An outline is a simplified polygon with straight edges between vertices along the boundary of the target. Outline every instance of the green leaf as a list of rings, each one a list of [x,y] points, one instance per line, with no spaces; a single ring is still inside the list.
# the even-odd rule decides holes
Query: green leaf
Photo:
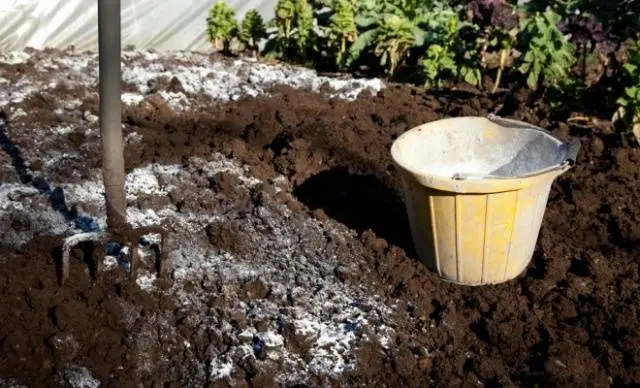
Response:
[[[470,68],[466,67],[462,67],[460,73],[463,78],[464,81],[471,85],[476,86],[480,83],[481,75],[480,70],[478,69]]]
[[[353,62],[359,58],[364,50],[369,47],[372,46],[375,41],[377,32],[376,30],[369,30],[359,35],[355,42],[353,43],[349,49],[349,54],[347,60],[347,66],[350,66]]]
[[[524,56],[524,61],[529,62],[533,62],[535,58],[534,59],[534,55],[535,55],[533,51],[527,51]]]
[[[639,67],[639,66],[633,63],[626,63],[622,65],[624,70],[630,75],[634,75],[638,69]]]
[[[541,73],[542,69],[542,64],[539,62],[534,62],[532,66],[532,67],[531,71],[536,74],[538,75]]]
[[[383,51],[381,56],[380,59],[380,65],[384,67],[387,65],[388,59],[388,55],[387,51]]]
[[[549,25],[554,26],[561,20],[561,16],[552,10],[551,9],[547,9],[544,13],[544,17]]]
[[[429,33],[428,32],[417,27],[416,27],[413,32],[414,32],[414,46],[419,47],[425,46],[424,45],[426,40],[429,35]]]
[[[379,22],[379,17],[363,15],[357,15],[355,18],[355,23],[360,27],[364,29],[365,29],[374,25]]]
[[[537,75],[533,72],[531,72],[528,77],[527,80],[527,84],[530,88],[535,90],[537,86],[538,80],[538,79]]]

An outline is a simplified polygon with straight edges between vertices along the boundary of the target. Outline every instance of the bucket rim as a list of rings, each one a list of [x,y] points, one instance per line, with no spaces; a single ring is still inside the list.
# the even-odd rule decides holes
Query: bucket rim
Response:
[[[391,154],[394,164],[406,174],[410,175],[422,185],[438,190],[462,193],[492,193],[516,190],[546,181],[550,184],[554,178],[565,172],[575,165],[578,152],[580,148],[580,143],[577,139],[570,142],[565,142],[549,131],[535,125],[519,120],[503,118],[494,114],[490,114],[486,116],[469,116],[449,117],[424,123],[408,130],[396,138],[390,148]],[[427,126],[433,125],[439,122],[466,119],[482,119],[486,119],[494,123],[507,128],[535,130],[551,138],[567,151],[562,162],[549,167],[518,176],[493,176],[478,178],[460,175],[452,176],[442,176],[430,174],[412,168],[405,163],[401,162],[398,156],[398,144],[407,136]]]

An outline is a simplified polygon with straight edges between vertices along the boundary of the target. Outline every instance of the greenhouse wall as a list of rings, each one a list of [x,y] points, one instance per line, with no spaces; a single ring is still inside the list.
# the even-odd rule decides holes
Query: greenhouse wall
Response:
[[[97,0],[0,0],[0,51],[4,52],[24,49],[28,47],[39,49],[48,48],[63,49],[73,45],[77,50],[97,50],[98,35],[97,14]],[[208,10],[216,0],[121,0],[122,14],[122,47],[132,45],[139,49],[209,51],[212,49],[206,39],[205,24]],[[255,8],[266,18],[272,18],[275,0],[252,0],[248,1],[236,0],[227,0],[240,18],[250,9]]]

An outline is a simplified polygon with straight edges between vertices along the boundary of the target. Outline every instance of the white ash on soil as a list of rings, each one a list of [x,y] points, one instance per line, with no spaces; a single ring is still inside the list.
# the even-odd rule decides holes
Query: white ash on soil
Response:
[[[169,254],[172,264],[172,284],[169,289],[159,288],[155,274],[140,268],[136,284],[148,294],[160,293],[175,299],[178,311],[160,311],[150,316],[140,316],[140,308],[121,300],[127,327],[142,322],[143,330],[132,334],[137,356],[134,368],[141,377],[159,371],[182,377],[184,384],[200,385],[223,379],[233,386],[247,374],[272,374],[278,383],[301,383],[311,378],[330,379],[355,368],[358,346],[371,341],[385,345],[394,341],[392,312],[368,285],[352,286],[334,274],[344,252],[336,253],[331,241],[344,241],[353,232],[330,220],[322,223],[302,214],[295,214],[271,196],[291,184],[283,177],[265,183],[247,174],[248,169],[218,153],[205,160],[193,158],[184,166],[155,164],[130,171],[126,181],[129,221],[135,226],[166,224],[170,228]],[[0,242],[20,246],[37,234],[70,235],[80,231],[74,223],[52,208],[50,192],[59,187],[68,209],[75,207],[81,216],[91,217],[100,228],[105,228],[103,188],[100,171],[83,169],[81,153],[100,151],[96,112],[85,111],[79,102],[97,94],[97,55],[67,51],[52,56],[39,52],[0,54],[0,65],[33,62],[39,74],[9,82],[0,70],[0,83],[10,87],[0,88],[0,108],[9,113],[8,136],[28,136],[41,146],[20,150],[24,159],[23,173],[47,183],[48,192],[40,192],[15,174],[0,185]],[[135,52],[123,54],[124,80],[137,90],[123,95],[124,104],[135,104],[143,100],[153,81],[176,76],[183,90],[157,92],[177,112],[197,105],[196,94],[203,93],[218,102],[267,93],[270,87],[284,85],[319,90],[339,98],[353,99],[364,90],[375,92],[384,87],[379,80],[340,80],[317,76],[312,70],[280,65],[263,65],[249,60],[217,61],[206,55],[187,53],[160,54]],[[83,93],[55,100],[54,114],[65,116],[65,122],[55,128],[42,128],[28,122],[28,99],[36,93],[45,94],[62,83]],[[245,249],[238,251],[209,242],[206,228],[230,225],[240,225],[238,237]],[[83,365],[74,365],[59,374],[71,386],[93,386],[97,382]],[[232,176],[240,183],[236,193],[228,197],[209,188],[209,180],[220,173]],[[57,146],[65,137],[80,133],[87,137],[80,150]],[[248,212],[238,202],[257,193],[260,199]],[[119,269],[115,257],[105,256],[104,271]],[[184,352],[186,361],[179,365],[170,361],[176,352]],[[367,271],[364,265],[342,266],[342,271]],[[144,265],[150,265],[151,255],[145,249],[140,252]],[[69,179],[57,181],[50,176],[63,176],[58,171],[69,171]],[[37,173],[29,164],[39,159],[44,162]],[[171,198],[187,195],[180,209]],[[145,140],[132,132],[126,141],[139,142]],[[0,168],[13,171],[12,162],[0,162]],[[187,321],[176,331],[175,321],[181,316]]]
[[[0,378],[0,388],[29,388],[25,386],[20,384],[14,379],[4,379]]]
[[[338,257],[325,255],[320,246],[313,250],[307,248],[324,240],[323,233],[337,240],[349,232],[337,226],[322,226],[312,219],[293,219],[288,209],[264,196],[264,204],[254,210],[255,216],[248,217],[231,209],[220,208],[207,216],[177,213],[172,209],[155,209],[157,221],[170,220],[175,227],[176,245],[171,248],[175,284],[169,292],[177,298],[180,305],[192,311],[209,311],[214,299],[217,313],[192,318],[199,327],[217,327],[229,343],[226,352],[215,351],[206,368],[209,379],[228,378],[237,372],[238,364],[255,363],[255,369],[277,369],[278,380],[284,383],[304,381],[308,375],[336,376],[355,367],[353,352],[363,338],[361,329],[366,326],[375,339],[385,344],[393,334],[389,320],[390,310],[365,288],[352,288],[331,275],[338,264]],[[208,223],[226,224],[240,218],[245,243],[252,247],[251,252],[236,254],[207,245],[203,231]],[[205,179],[216,174],[242,171],[239,167],[229,169],[228,162],[218,155],[216,161],[204,164]],[[163,176],[163,180],[184,191],[178,182],[199,181],[195,169],[188,168],[177,175]],[[152,290],[153,276],[142,276],[139,284],[147,290]],[[305,343],[307,349],[302,353],[293,346],[292,341]],[[183,338],[175,342],[199,343],[197,338]],[[292,329],[291,337],[286,342],[281,332]],[[245,176],[245,190],[256,182]],[[360,305],[372,307],[365,312]],[[216,290],[222,294],[214,297]],[[183,287],[190,283],[188,291]],[[191,166],[199,164],[196,160]]]
[[[142,375],[152,373],[158,368],[170,368],[169,355],[178,349],[192,355],[188,360],[190,370],[199,371],[190,377],[192,383],[224,379],[234,382],[241,368],[274,373],[277,381],[284,383],[304,382],[309,376],[335,377],[355,367],[355,350],[364,341],[390,342],[393,337],[391,310],[365,286],[354,287],[344,283],[333,274],[339,264],[338,257],[327,253],[325,235],[336,241],[351,233],[342,226],[329,222],[323,225],[311,218],[293,216],[290,210],[263,192],[260,204],[249,215],[235,208],[234,201],[227,201],[210,211],[180,211],[165,198],[172,192],[198,192],[199,200],[214,200],[220,194],[202,187],[217,174],[230,174],[238,177],[239,189],[249,195],[249,188],[260,188],[262,182],[245,174],[243,167],[217,153],[208,161],[193,158],[185,167],[152,165],[133,170],[127,177],[127,197],[130,202],[128,213],[130,221],[137,226],[165,223],[171,225],[170,256],[173,266],[173,285],[167,291],[155,287],[155,275],[142,270],[136,282],[146,292],[162,292],[175,298],[182,314],[188,315],[195,332],[188,337],[175,330],[171,322],[175,321],[175,311],[160,312],[150,317],[143,317],[145,330],[137,333],[135,341],[139,356],[135,366]],[[33,199],[43,196],[27,185],[17,184],[0,186],[2,201],[2,217],[26,217],[32,230],[48,233],[78,232],[45,202],[38,212],[32,211]],[[103,227],[103,188],[100,179],[76,184],[51,183],[63,187],[68,206],[79,205]],[[239,221],[242,228],[243,243],[252,248],[245,252],[233,253],[209,244],[205,231],[209,224],[223,225]],[[207,342],[206,335],[220,338],[226,347],[208,349],[208,359],[199,359],[193,348]],[[64,377],[75,387],[80,380],[93,384],[81,368],[64,372]],[[30,236],[3,235],[3,242],[15,243]],[[171,333],[170,347],[156,337],[157,332]],[[106,258],[105,270],[117,269],[112,258]],[[142,197],[148,199],[149,208],[136,207]],[[136,306],[122,306],[132,312],[129,316],[135,317]],[[159,348],[161,355],[158,359],[148,357]]]
[[[190,99],[201,93],[217,102],[233,101],[243,97],[267,94],[272,87],[282,85],[322,92],[337,98],[352,100],[365,91],[376,93],[385,87],[381,79],[365,79],[339,78],[320,76],[313,70],[284,64],[262,64],[250,58],[230,59],[215,58],[208,54],[187,52],[155,53],[151,52],[125,51],[122,55],[122,78],[124,83],[132,86],[137,92],[122,93],[122,102],[127,105],[134,105],[142,101],[145,95],[155,92],[154,85],[167,84],[174,78],[179,82],[178,91],[159,90],[159,94],[176,112],[188,109]],[[24,113],[13,107],[36,93],[43,93],[60,86],[89,88],[94,90],[93,95],[97,96],[98,74],[98,53],[65,51],[52,55],[37,52],[0,53],[0,64],[16,65],[32,61],[39,77],[21,77],[12,83],[0,73],[0,107],[7,107],[13,118],[19,117]],[[60,114],[74,109],[73,101],[68,101],[54,112]],[[57,78],[56,74],[65,74]]]
[[[83,367],[74,366],[69,368],[62,372],[65,380],[72,388],[97,388],[101,385],[99,381],[93,377],[87,369]]]

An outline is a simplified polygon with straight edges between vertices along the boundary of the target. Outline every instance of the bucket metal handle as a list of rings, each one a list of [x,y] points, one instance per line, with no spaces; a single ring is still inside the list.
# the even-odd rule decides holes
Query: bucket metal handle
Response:
[[[560,141],[553,133],[538,126],[517,120],[504,118],[491,113],[487,115],[487,119],[501,126],[522,129],[532,129],[546,134]],[[572,166],[576,163],[577,155],[581,146],[580,142],[577,139],[570,142],[563,142],[562,148],[566,148],[565,160],[561,163],[561,166]]]
[[[567,150],[567,151],[564,163],[572,166],[576,163],[577,157],[577,155],[581,146],[581,144],[578,140],[574,140],[571,142],[566,144]]]

